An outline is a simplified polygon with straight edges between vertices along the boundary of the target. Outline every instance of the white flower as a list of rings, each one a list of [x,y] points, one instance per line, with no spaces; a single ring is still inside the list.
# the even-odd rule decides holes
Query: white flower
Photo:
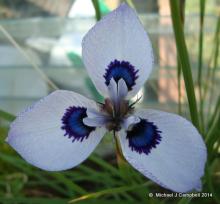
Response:
[[[91,153],[99,143],[107,130],[117,132],[124,156],[130,164],[144,175],[158,184],[168,189],[178,192],[186,192],[194,189],[201,190],[201,178],[204,173],[204,168],[207,156],[206,147],[199,133],[191,123],[177,115],[149,109],[135,110],[128,100],[137,93],[148,77],[153,67],[153,57],[151,43],[135,12],[125,4],[121,6],[106,16],[93,27],[83,39],[82,50],[83,60],[90,76],[97,89],[106,98],[103,104],[97,103],[71,91],[58,90],[52,93],[21,113],[11,125],[7,142],[28,162],[42,169],[52,171],[64,170],[74,167],[84,161]]]

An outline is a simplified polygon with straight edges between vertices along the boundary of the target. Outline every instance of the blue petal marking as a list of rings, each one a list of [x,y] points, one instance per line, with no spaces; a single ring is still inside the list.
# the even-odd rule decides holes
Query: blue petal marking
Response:
[[[129,142],[129,147],[133,150],[139,153],[139,154],[144,153],[147,155],[148,154],[151,152],[152,148],[156,148],[156,146],[160,143],[161,139],[161,134],[160,136],[161,131],[157,129],[159,128],[152,122],[149,122],[149,121],[145,119],[141,119],[141,121],[133,126],[133,128],[129,131],[127,131],[127,138]]]
[[[87,117],[87,112],[86,114],[87,109],[83,107],[79,107],[71,106],[70,107],[66,109],[66,111],[61,120],[63,125],[61,128],[61,129],[65,130],[65,132],[64,136],[67,136],[72,139],[73,143],[76,139],[77,140],[82,142],[84,138],[87,139],[90,133],[96,129],[94,127],[90,127],[84,124],[83,121],[84,118]]]
[[[134,66],[132,65],[127,61],[119,61],[115,59],[115,60],[109,63],[107,70],[106,68],[106,72],[103,76],[105,79],[105,84],[108,86],[112,77],[114,78],[117,83],[121,78],[125,81],[129,91],[133,89],[131,88],[137,83],[135,82],[138,77],[137,73],[138,73],[139,70],[136,70]]]

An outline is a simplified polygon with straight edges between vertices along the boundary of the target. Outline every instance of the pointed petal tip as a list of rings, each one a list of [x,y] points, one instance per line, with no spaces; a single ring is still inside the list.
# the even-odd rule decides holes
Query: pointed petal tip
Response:
[[[119,8],[130,8],[128,4],[126,2],[122,2],[118,7]]]
[[[202,190],[202,183],[200,179],[197,184],[194,188],[196,191],[201,192]]]
[[[182,190],[178,189],[171,189],[170,187],[170,190],[181,193],[185,193],[196,192],[194,191],[199,192],[203,191],[202,190],[202,184],[201,179],[200,179],[196,181],[194,185],[192,183],[188,185],[188,188],[187,186],[183,189]]]
[[[116,12],[120,12],[126,15],[127,14],[129,14],[129,12],[135,14],[136,16],[136,13],[134,9],[127,4],[127,3],[124,2],[120,4],[115,10]]]
[[[124,3],[121,3],[117,9],[120,9],[125,10],[126,9],[133,10],[126,2],[122,2]]]
[[[10,124],[10,128],[7,136],[5,139],[6,144],[7,142],[11,147],[12,145],[11,146],[12,141],[12,133],[11,128],[12,130],[13,124],[16,122],[14,121]]]
[[[6,143],[9,143],[9,135],[5,140]]]

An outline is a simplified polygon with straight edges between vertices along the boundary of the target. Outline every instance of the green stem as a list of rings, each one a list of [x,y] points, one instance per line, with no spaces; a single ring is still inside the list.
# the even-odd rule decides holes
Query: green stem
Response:
[[[178,56],[180,60],[182,70],[186,89],[189,106],[192,123],[200,130],[199,120],[196,100],[192,75],[190,63],[186,45],[183,31],[183,27],[181,21],[179,9],[178,2],[177,0],[170,0],[171,17],[172,17],[173,26],[175,37],[178,55]]]
[[[75,203],[77,202],[86,200],[91,199],[98,198],[105,195],[110,195],[122,193],[134,190],[136,189],[145,188],[151,185],[151,182],[147,182],[145,183],[133,185],[130,185],[124,186],[113,188],[107,189],[100,191],[88,194],[85,195],[78,198],[73,199],[68,202],[69,204],[71,203]]]
[[[203,34],[204,22],[205,4],[205,0],[200,0],[200,25],[199,30],[200,28],[199,37],[199,47],[198,64],[198,84],[199,92],[200,106],[199,110],[201,125],[202,130],[204,133],[204,111],[203,113],[204,104],[202,94],[202,67],[203,63],[202,59],[203,55]]]
[[[206,138],[206,142],[208,143],[211,137],[217,128],[219,128],[219,124],[220,118],[219,113],[220,115],[220,97],[218,97],[218,101],[217,102],[212,116],[209,123],[209,129],[206,135],[207,135]]]
[[[178,112],[180,116],[182,114],[182,110],[181,97],[182,99],[181,92],[181,65],[178,54],[177,55],[177,71],[178,87]],[[181,1],[180,2],[180,14],[182,26],[184,26],[185,16],[185,0]]]
[[[204,20],[205,4],[205,0],[200,0],[200,25],[199,30],[200,28],[199,35],[199,47],[198,64],[198,82],[200,90],[201,90],[201,85],[202,69],[202,64],[203,48],[203,30]]]
[[[122,166],[127,163],[126,160],[123,155],[121,147],[119,142],[118,137],[115,132],[114,135],[114,136],[116,148],[116,153],[117,161],[119,169],[121,169]]]
[[[207,162],[206,174],[207,182],[209,189],[209,191],[213,193],[213,197],[216,202],[216,203],[220,203],[220,197],[219,199],[217,192],[216,194],[216,190],[213,184],[212,173],[214,170],[214,169],[218,163],[218,160],[216,159],[211,163]]]
[[[213,123],[215,119],[217,114],[218,114],[218,111],[220,111],[220,96],[218,96],[218,98],[213,112],[209,121],[208,126],[208,127],[212,126]]]
[[[125,0],[128,5],[132,8],[135,9],[135,6],[132,0]]]
[[[214,84],[215,80],[216,74],[215,75],[218,65],[219,50],[220,36],[219,37],[220,29],[220,16],[219,16],[217,24],[215,39],[215,45],[216,45],[214,53],[214,59],[213,68],[210,72],[210,88],[209,92],[210,92],[209,96],[208,107],[208,117],[209,117],[211,110],[212,104],[213,104],[212,102],[215,94],[214,92],[215,82]]]
[[[213,84],[211,78],[212,75],[213,77],[213,72],[211,71],[215,70],[215,67],[217,67],[218,60],[219,46],[219,42],[220,26],[220,17],[219,15],[217,20],[216,27],[216,28],[214,36],[213,44],[214,44],[211,55],[209,60],[207,73],[206,75],[205,84],[203,96],[203,100],[205,100],[208,92],[209,83],[209,81],[211,86]],[[212,60],[214,61],[213,64],[213,70],[212,67]]]
[[[126,183],[135,184],[136,182],[135,178],[132,176],[134,176],[131,171],[130,166],[127,162],[123,155],[122,151],[118,137],[119,136],[114,134],[115,141],[116,147],[116,156],[117,160],[118,168],[121,174],[121,175],[126,182]]]
[[[177,57],[177,63],[178,61],[177,70],[178,85],[178,111],[179,115],[182,115],[182,109],[181,96],[182,98],[181,93],[181,63],[180,65],[179,57]]]
[[[98,22],[101,18],[101,12],[99,2],[98,0],[92,0],[93,5],[95,10],[96,19]]]

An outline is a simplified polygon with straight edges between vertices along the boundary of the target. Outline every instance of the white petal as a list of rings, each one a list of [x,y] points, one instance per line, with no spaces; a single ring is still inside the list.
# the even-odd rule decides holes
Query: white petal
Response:
[[[128,117],[123,120],[122,125],[125,130],[129,129],[130,126],[135,124],[139,122],[140,122],[140,118],[136,116],[132,115]]]
[[[86,114],[87,112],[87,116],[90,118],[97,117],[104,117],[108,115],[103,112],[100,112],[100,111],[96,109],[88,108]]]
[[[201,186],[201,180],[200,180],[204,173],[204,168],[207,157],[206,147],[200,135],[195,127],[187,120],[177,115],[154,110],[140,110],[136,115],[143,119],[145,119],[157,126],[162,133],[160,133],[161,139],[160,143],[147,154],[143,153],[138,153],[134,150],[132,151],[126,138],[126,132],[121,131],[119,135],[123,153],[125,157],[133,167],[152,180],[162,186],[173,191],[180,192],[187,192],[194,189],[199,190]]]
[[[86,35],[83,40],[82,47],[82,54],[84,63],[97,89],[105,96],[107,96],[108,92],[103,75],[104,75],[109,64],[116,59],[120,61],[128,61],[132,65],[138,70],[136,82],[131,91],[129,91],[129,97],[133,96],[137,93],[148,77],[152,69],[153,64],[153,60],[152,47],[149,39],[147,35],[134,10],[130,8],[127,4],[122,4],[121,6],[107,15],[94,26]]]
[[[106,122],[107,124],[108,118],[106,117],[102,117],[88,118],[89,117],[83,119],[84,124],[88,125],[86,126],[95,127],[101,127],[105,126]]]
[[[108,95],[112,102],[113,100],[114,104],[117,104],[118,95],[117,88],[117,84],[113,78],[112,80],[111,78],[110,83],[108,87]]]
[[[118,82],[118,91],[117,95],[118,101],[122,101],[126,97],[128,93],[128,89],[126,84],[124,80],[122,79],[121,78]]]
[[[66,111],[70,106],[83,107],[97,109],[96,103],[80,95],[70,91],[56,91],[38,102],[31,107],[21,113],[12,124],[8,135],[7,142],[27,161],[33,165],[45,170],[53,171],[69,169],[84,161],[91,153],[100,141],[105,132],[102,128],[97,128],[89,134],[88,138],[84,138],[83,141],[78,140],[72,141],[72,138],[68,138],[68,136],[64,136],[65,132],[62,128],[62,119]]]
[[[84,118],[83,121],[84,124],[90,127],[105,127],[106,124],[111,120],[110,116],[103,112],[99,111],[98,111],[94,109],[88,108],[86,114],[87,112],[87,117]]]

